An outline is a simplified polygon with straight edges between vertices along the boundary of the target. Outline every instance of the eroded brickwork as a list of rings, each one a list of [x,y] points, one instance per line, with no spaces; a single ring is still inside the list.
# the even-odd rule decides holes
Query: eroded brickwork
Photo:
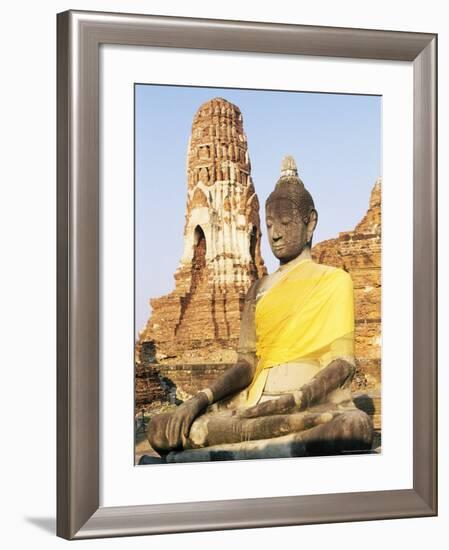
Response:
[[[355,388],[376,388],[380,387],[381,374],[380,370],[381,348],[381,179],[377,179],[371,194],[367,213],[352,231],[340,232],[337,238],[324,241],[313,247],[312,253],[315,260],[321,263],[341,267],[350,273],[354,282],[356,331],[355,336],[355,353],[358,365],[358,370],[355,382]]]
[[[216,98],[201,105],[194,118],[188,147],[186,220],[184,232],[184,250],[179,266],[174,275],[176,288],[169,295],[150,299],[152,314],[140,336],[138,350],[146,342],[153,342],[156,349],[156,358],[159,364],[225,363],[234,361],[236,357],[235,349],[238,341],[242,308],[245,295],[251,283],[266,273],[260,250],[261,235],[258,200],[252,180],[247,141],[243,128],[243,121],[240,108],[221,98]]]
[[[174,290],[169,295],[150,299],[152,314],[140,336],[136,350],[136,410],[187,398],[208,385],[235,361],[244,296],[251,283],[266,273],[260,251],[261,235],[258,200],[252,180],[247,141],[244,133],[242,116],[238,107],[219,97],[201,105],[194,118],[187,159],[187,196],[183,254],[174,276]],[[356,333],[355,338],[357,371],[353,387],[363,409],[369,402],[379,429],[380,423],[381,292],[381,182],[379,178],[372,191],[367,213],[352,231],[340,232],[338,237],[316,244],[312,251],[314,259],[321,263],[341,267],[350,273],[354,282],[356,315]]]

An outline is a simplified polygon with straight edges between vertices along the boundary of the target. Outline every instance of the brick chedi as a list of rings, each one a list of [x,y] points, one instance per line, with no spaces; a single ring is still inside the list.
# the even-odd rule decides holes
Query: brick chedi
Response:
[[[355,390],[365,388],[380,388],[381,332],[381,179],[377,179],[371,194],[367,213],[352,231],[340,232],[337,238],[326,240],[313,247],[312,253],[315,260],[321,263],[343,268],[351,274],[354,283],[355,301],[355,353],[358,369],[355,380]]]
[[[260,250],[261,235],[258,200],[251,177],[251,167],[240,108],[221,98],[215,98],[200,106],[194,117],[188,149],[187,168],[187,199],[185,221],[183,254],[174,276],[176,288],[168,295],[151,299],[152,314],[140,336],[139,348],[150,342],[155,346],[157,364],[225,363],[235,361],[241,314],[245,295],[252,282],[266,273]]]

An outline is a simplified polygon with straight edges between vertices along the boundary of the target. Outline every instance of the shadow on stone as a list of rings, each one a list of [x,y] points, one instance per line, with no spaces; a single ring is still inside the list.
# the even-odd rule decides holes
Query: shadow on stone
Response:
[[[375,414],[375,407],[374,402],[371,396],[365,393],[353,397],[354,402],[357,408],[367,413],[371,417]]]
[[[381,449],[381,421],[380,400],[380,396],[379,392],[371,394],[367,393],[353,394],[353,400],[356,406],[370,416],[373,422],[374,431],[374,435],[372,447],[372,450],[379,453]]]
[[[138,465],[157,464],[167,463],[165,459],[161,457],[154,457],[147,455],[142,455],[138,463]]]
[[[177,392],[177,387],[175,383],[170,379],[164,376],[158,371],[158,377],[160,381],[162,387],[166,393],[168,397],[168,402],[175,405],[179,405],[184,402],[176,396]]]

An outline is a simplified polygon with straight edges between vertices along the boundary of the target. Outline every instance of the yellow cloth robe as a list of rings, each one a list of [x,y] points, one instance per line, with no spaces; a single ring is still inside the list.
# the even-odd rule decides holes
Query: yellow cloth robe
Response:
[[[312,260],[306,259],[293,266],[270,288],[256,302],[255,317],[256,339],[256,354],[258,361],[254,378],[249,388],[246,406],[251,406],[257,403],[263,390],[267,377],[269,368],[290,362],[298,362],[309,359],[319,360],[321,366],[325,366],[335,358],[353,356],[354,308],[353,286],[351,276],[341,269],[316,263]]]

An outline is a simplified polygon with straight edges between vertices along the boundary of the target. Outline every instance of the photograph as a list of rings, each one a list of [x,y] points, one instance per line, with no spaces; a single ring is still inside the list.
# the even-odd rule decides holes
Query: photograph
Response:
[[[134,404],[135,465],[381,453],[382,245],[382,161],[381,156],[382,96],[373,95],[161,85],[138,83],[134,84],[135,336]]]
[[[446,332],[449,327],[449,253],[449,217],[442,212],[449,199],[449,101],[449,25],[444,2],[379,1],[368,6],[358,1],[271,2],[156,0],[92,0],[36,2],[17,1],[4,4],[2,34],[2,182],[2,366],[2,542],[6,550],[66,550],[68,541],[78,541],[83,550],[107,549],[210,550],[303,548],[318,550],[356,545],[364,550],[444,548],[449,537],[449,441],[445,433],[449,412]]]
[[[377,25],[340,26],[342,22],[278,21],[230,19],[157,15],[70,11],[58,14],[58,229],[57,534],[69,539],[322,524],[433,516],[437,514],[437,210],[437,34],[422,31],[422,13],[415,29]]]

